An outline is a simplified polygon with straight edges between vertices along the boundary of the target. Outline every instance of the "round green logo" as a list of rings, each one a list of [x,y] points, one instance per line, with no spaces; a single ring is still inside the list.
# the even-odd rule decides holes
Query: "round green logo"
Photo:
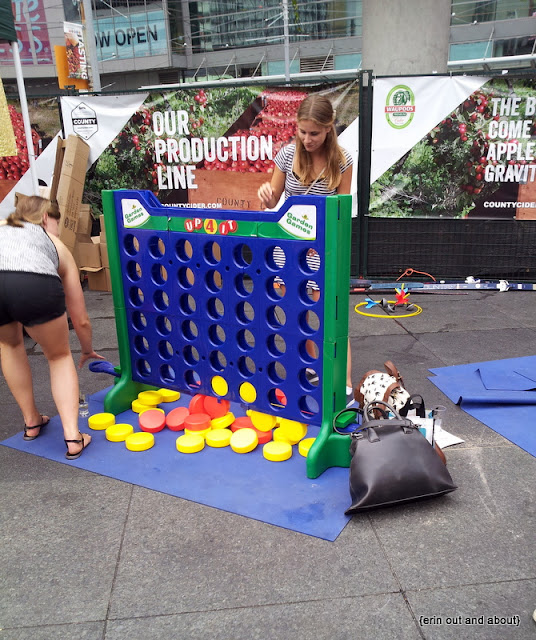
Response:
[[[391,89],[387,97],[385,109],[386,118],[391,127],[398,129],[402,129],[408,126],[411,122],[414,116],[415,110],[415,98],[411,89],[405,85],[397,85]]]

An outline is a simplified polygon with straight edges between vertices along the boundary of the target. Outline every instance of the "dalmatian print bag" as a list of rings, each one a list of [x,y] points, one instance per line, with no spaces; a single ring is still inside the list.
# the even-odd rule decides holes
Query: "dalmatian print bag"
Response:
[[[354,396],[361,408],[370,403],[378,401],[392,405],[400,415],[406,415],[408,406],[410,399],[410,393],[404,388],[404,384],[400,373],[391,361],[384,362],[385,372],[374,370],[368,371],[363,377],[354,391]]]

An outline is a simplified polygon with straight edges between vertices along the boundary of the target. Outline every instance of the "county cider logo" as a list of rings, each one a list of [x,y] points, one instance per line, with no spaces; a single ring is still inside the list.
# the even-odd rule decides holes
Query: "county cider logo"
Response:
[[[98,131],[98,124],[96,112],[92,109],[82,102],[75,107],[71,112],[73,132],[86,140],[87,140]]]
[[[397,85],[391,89],[387,97],[385,109],[386,118],[390,126],[397,129],[401,129],[407,127],[411,122],[414,116],[415,110],[415,98],[411,89],[405,85]]]

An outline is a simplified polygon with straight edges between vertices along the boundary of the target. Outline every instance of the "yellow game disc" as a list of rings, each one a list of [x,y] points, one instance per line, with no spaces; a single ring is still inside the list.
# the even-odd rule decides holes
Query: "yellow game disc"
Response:
[[[274,441],[266,443],[263,447],[263,455],[265,459],[272,461],[281,461],[288,460],[292,455],[292,447],[289,443]]]
[[[214,429],[209,432],[206,437],[206,445],[216,448],[220,448],[228,446],[230,444],[232,433],[229,429],[221,428],[219,429]]]
[[[213,390],[216,395],[221,397],[225,396],[228,392],[228,384],[226,380],[221,376],[215,376],[212,378],[211,385]]]
[[[147,390],[139,393],[137,399],[143,404],[155,406],[162,402],[162,395],[159,391],[151,390]]]
[[[97,430],[104,430],[115,423],[115,415],[111,413],[98,413],[93,415],[88,418],[88,425],[90,429]]]
[[[203,437],[199,435],[195,434],[186,434],[177,438],[176,443],[176,447],[179,452],[188,454],[193,453],[199,452],[203,449],[205,445],[205,441]]]
[[[239,392],[240,397],[245,403],[250,404],[254,403],[257,396],[257,392],[255,388],[252,384],[248,382],[244,382],[244,383],[240,385]]]
[[[107,428],[105,433],[106,439],[112,442],[121,442],[125,440],[127,436],[133,433],[133,426],[129,424],[125,423],[123,424],[116,424],[112,425]]]
[[[211,419],[211,429],[224,429],[229,426],[235,421],[235,417],[232,412],[228,412],[225,416],[217,418]]]
[[[258,443],[258,438],[257,434],[253,429],[247,428],[242,428],[231,434],[230,445],[233,451],[237,453],[248,453],[255,449]]]
[[[272,440],[277,442],[281,442],[290,443],[287,436],[283,430],[279,427],[276,427],[272,432]]]
[[[136,399],[132,401],[131,406],[132,410],[136,413],[142,413],[142,412],[147,410],[148,409],[152,409],[156,408],[156,405],[153,405],[145,404],[141,402],[137,399]]]
[[[177,401],[180,397],[180,392],[168,389],[162,388],[157,391],[162,397],[161,402],[172,402]]]
[[[279,426],[278,428],[282,430],[281,433],[284,433],[287,440],[292,444],[296,444],[306,436],[307,432],[307,425],[296,421],[283,418],[279,419]]]
[[[300,454],[305,457],[307,457],[309,451],[312,445],[316,438],[307,438],[300,441],[298,447],[299,454]]]
[[[143,451],[150,449],[154,444],[155,440],[153,434],[148,432],[137,432],[133,433],[126,437],[125,442],[126,448],[131,451],[134,451],[138,452]]]
[[[210,433],[212,429],[210,428],[202,430],[193,430],[186,428],[184,428],[184,433],[188,435],[198,435],[200,436],[204,439]]]
[[[275,427],[277,419],[274,415],[272,415],[253,410],[249,410],[245,412],[250,418],[253,424],[258,430],[263,431],[269,431]]]

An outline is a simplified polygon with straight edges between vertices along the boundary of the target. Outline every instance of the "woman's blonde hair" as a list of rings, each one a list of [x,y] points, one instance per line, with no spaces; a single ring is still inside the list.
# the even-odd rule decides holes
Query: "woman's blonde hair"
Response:
[[[8,225],[15,227],[21,227],[23,222],[27,222],[39,225],[43,223],[45,212],[52,218],[60,220],[60,211],[57,203],[38,196],[24,196],[18,197],[15,211],[7,217],[6,221]]]
[[[327,97],[317,94],[313,94],[304,99],[299,108],[297,114],[298,127],[300,121],[305,120],[313,121],[318,125],[324,127],[330,127],[324,143],[326,151],[326,168],[323,173],[329,189],[334,190],[339,186],[341,179],[341,164],[345,164],[345,156],[337,140],[337,135],[335,127],[335,112],[331,102]],[[311,184],[317,177],[313,171],[312,158],[303,145],[300,138],[296,135],[296,151],[294,165],[294,170],[297,176],[304,185]]]

